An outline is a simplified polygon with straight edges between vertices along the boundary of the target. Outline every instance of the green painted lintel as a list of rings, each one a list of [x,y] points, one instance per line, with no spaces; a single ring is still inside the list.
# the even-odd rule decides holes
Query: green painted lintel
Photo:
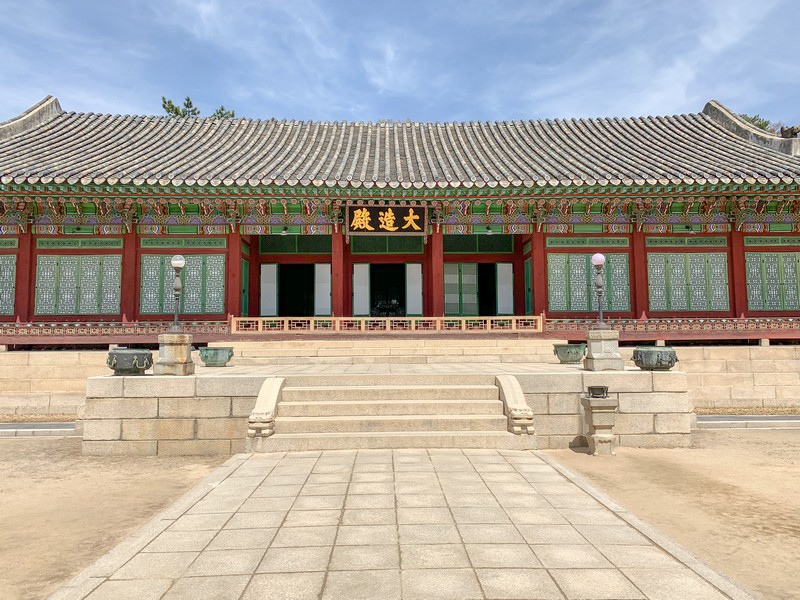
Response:
[[[800,236],[744,236],[744,246],[800,246]]]
[[[727,246],[727,238],[723,236],[694,236],[672,237],[645,237],[645,247],[698,247],[707,246],[718,247]]]
[[[629,247],[629,238],[611,237],[546,237],[546,247],[591,247],[598,246],[621,247]]]
[[[36,249],[121,249],[123,246],[123,238],[111,238],[97,237],[95,238],[40,238],[36,240]]]
[[[140,239],[140,248],[227,248],[227,239],[219,237],[195,238],[148,237],[144,237]]]

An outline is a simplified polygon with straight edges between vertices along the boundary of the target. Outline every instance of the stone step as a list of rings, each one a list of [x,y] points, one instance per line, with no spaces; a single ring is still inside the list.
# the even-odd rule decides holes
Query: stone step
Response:
[[[495,400],[499,398],[498,388],[494,385],[379,385],[349,385],[340,381],[340,385],[318,386],[285,386],[282,391],[281,402],[319,402],[342,401],[433,400],[460,398],[466,400]],[[363,381],[363,376],[358,378]]]
[[[504,431],[507,426],[507,418],[502,415],[410,415],[378,416],[288,417],[278,417],[275,422],[275,433],[288,433],[309,434],[353,432],[403,432],[407,433],[429,431]]]
[[[496,432],[474,431],[455,432],[451,431],[426,431],[424,432],[406,432],[322,433],[311,436],[304,434],[275,434],[269,437],[259,439],[254,451],[263,452],[350,449],[439,448],[471,448],[517,450],[536,449],[535,435],[515,435],[505,431]]]
[[[491,345],[471,346],[425,347],[416,346],[412,347],[320,347],[314,346],[291,348],[268,347],[247,349],[234,347],[234,357],[253,358],[294,356],[312,357],[371,356],[391,357],[396,356],[450,356],[489,355],[517,355],[521,354],[535,356],[552,354],[552,344],[545,349],[550,352],[542,352],[543,347],[519,346],[497,346]]]
[[[360,401],[308,402],[291,402],[281,401],[278,407],[279,418],[288,417],[338,416],[415,415],[475,415],[502,414],[504,405],[498,400],[462,400],[438,400],[434,402],[423,400],[404,400],[364,402]]]
[[[476,386],[494,386],[496,382],[496,376],[492,374],[468,373],[458,373],[396,374],[347,373],[333,375],[290,375],[286,377],[285,387],[349,386],[351,384],[358,384],[363,385],[371,383],[387,387],[398,386],[459,386],[463,385]]]
[[[552,345],[558,343],[566,343],[566,340],[542,338],[523,338],[503,337],[473,333],[467,336],[451,337],[434,337],[423,334],[408,337],[380,336],[366,333],[364,338],[310,339],[288,340],[254,340],[248,341],[235,339],[217,342],[210,342],[208,346],[226,346],[233,347],[235,352],[244,352],[281,349],[285,352],[295,349],[320,348],[358,348],[391,349],[396,352],[405,349],[417,349],[448,348],[462,349],[477,347],[510,348],[529,348],[552,353]]]
[[[289,365],[301,362],[310,364],[331,365],[395,364],[417,364],[422,365],[452,363],[541,363],[554,364],[558,363],[557,357],[547,354],[518,353],[514,354],[495,354],[485,353],[477,355],[399,355],[339,356],[296,356],[283,353],[279,356],[265,357],[246,357],[236,356],[228,363],[232,366]]]

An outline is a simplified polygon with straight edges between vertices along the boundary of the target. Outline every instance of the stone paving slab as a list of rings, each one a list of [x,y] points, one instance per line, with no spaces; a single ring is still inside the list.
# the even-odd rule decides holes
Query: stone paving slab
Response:
[[[142,599],[350,599],[546,599],[753,600],[751,595],[689,554],[543,454],[532,451],[412,449],[295,452],[235,456],[193,490],[50,597],[55,600]]]

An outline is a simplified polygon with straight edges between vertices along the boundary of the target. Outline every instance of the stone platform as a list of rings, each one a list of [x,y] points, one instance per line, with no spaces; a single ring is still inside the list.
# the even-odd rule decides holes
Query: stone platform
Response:
[[[620,402],[614,434],[619,445],[637,447],[689,447],[694,416],[687,392],[686,374],[678,371],[653,372],[630,368],[623,371],[589,372],[576,365],[514,362],[361,364],[325,364],[296,361],[292,364],[242,365],[220,368],[199,367],[193,376],[92,377],[87,380],[87,400],[83,411],[84,453],[92,455],[117,454],[157,455],[180,454],[232,454],[245,451],[321,450],[328,449],[439,447],[524,449],[529,448],[562,448],[585,445],[585,428],[580,399],[590,385],[608,386],[609,396]],[[260,392],[267,381],[276,388],[272,418],[264,426],[267,432],[252,430],[260,418],[253,414]],[[529,416],[530,428],[518,426]]]

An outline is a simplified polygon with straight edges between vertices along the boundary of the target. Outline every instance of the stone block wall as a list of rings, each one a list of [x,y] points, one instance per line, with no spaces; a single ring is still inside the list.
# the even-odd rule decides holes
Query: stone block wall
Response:
[[[800,346],[786,345],[754,346],[674,346],[679,360],[677,367],[686,372],[690,399],[696,408],[745,408],[800,407]]]
[[[198,377],[152,376],[124,377],[107,376],[89,378],[86,383],[86,401],[83,411],[83,453],[87,455],[162,455],[229,454],[244,452],[248,420],[265,377],[238,376],[220,377]]]
[[[618,445],[632,447],[688,447],[691,443],[691,431],[694,419],[692,404],[687,391],[687,374],[679,371],[656,372],[642,371],[636,368],[619,371],[592,372],[582,370],[577,364],[567,373],[541,373],[516,375],[524,393],[527,404],[534,411],[534,427],[539,449],[585,446],[584,427],[580,398],[590,385],[607,385],[609,396],[618,400],[619,406],[614,432]]]
[[[76,414],[78,407],[84,402],[86,381],[87,377],[110,373],[105,364],[107,351],[50,351],[12,352],[2,351],[0,355],[0,414]]]

